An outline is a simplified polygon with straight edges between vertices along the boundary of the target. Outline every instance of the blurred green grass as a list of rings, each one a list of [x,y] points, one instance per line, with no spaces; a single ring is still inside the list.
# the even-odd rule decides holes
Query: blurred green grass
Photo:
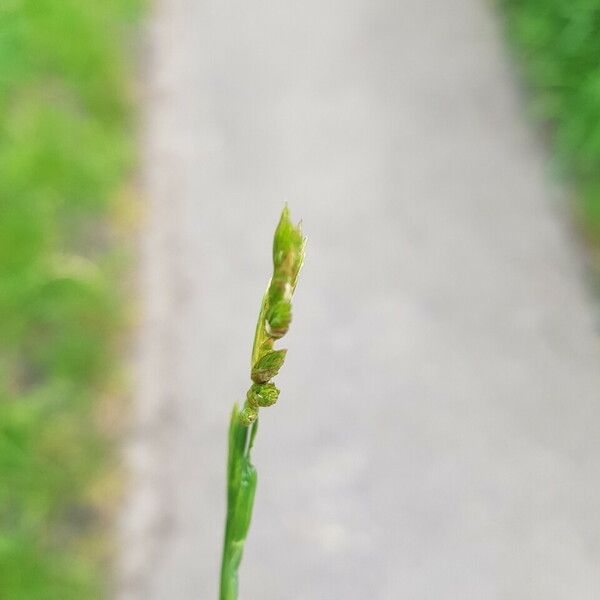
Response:
[[[133,159],[129,42],[142,0],[7,0],[0,4],[0,199],[0,598],[14,600],[84,600],[105,595],[107,542],[96,534],[105,525],[101,503],[103,481],[110,481],[110,437],[101,419],[102,404],[113,395],[117,380],[114,357],[124,320],[113,231],[109,225]]]
[[[582,229],[596,256],[600,250],[600,0],[499,0],[506,19],[508,37],[513,48],[515,56],[531,93],[531,111],[538,120],[545,124],[555,154],[557,167],[565,179],[573,186],[576,213]]]

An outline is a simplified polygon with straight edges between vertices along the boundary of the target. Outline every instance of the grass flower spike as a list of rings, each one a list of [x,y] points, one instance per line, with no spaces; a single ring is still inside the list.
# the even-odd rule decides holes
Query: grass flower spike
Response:
[[[273,246],[273,274],[262,300],[252,349],[250,378],[252,382],[241,410],[235,405],[232,413],[229,431],[229,449],[227,469],[227,512],[220,585],[220,600],[238,600],[238,571],[242,557],[244,544],[250,525],[257,480],[256,471],[249,458],[258,426],[259,409],[275,405],[280,392],[271,379],[276,376],[285,361],[287,350],[273,348],[275,342],[287,333],[292,317],[291,301],[304,259],[305,240],[299,226],[294,226],[290,220],[288,208],[285,206],[275,232]]]

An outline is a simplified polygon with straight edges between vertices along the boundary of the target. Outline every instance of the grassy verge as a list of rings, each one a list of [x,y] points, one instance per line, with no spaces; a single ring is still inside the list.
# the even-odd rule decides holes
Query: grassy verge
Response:
[[[127,36],[139,8],[139,0],[8,0],[0,4],[0,278],[0,597],[15,600],[82,600],[103,596],[105,545],[95,533],[102,525],[101,511],[110,453],[100,408],[115,386],[113,357],[123,316],[116,277],[113,233],[108,225],[132,157],[128,95]]]
[[[575,189],[575,202],[580,224],[597,257],[600,252],[600,0],[499,0],[506,17],[508,36],[513,46],[517,60],[531,92],[531,108],[535,117],[546,124],[559,168]]]

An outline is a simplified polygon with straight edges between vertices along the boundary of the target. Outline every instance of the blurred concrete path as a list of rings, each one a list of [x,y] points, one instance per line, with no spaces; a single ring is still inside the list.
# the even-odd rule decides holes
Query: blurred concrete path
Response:
[[[127,452],[133,468],[131,497],[123,518],[122,598],[152,600],[216,600],[224,507],[225,435],[232,401],[242,399],[248,383],[248,360],[258,304],[269,273],[271,235],[284,199],[309,235],[308,258],[297,295],[287,363],[278,381],[283,391],[278,406],[264,411],[254,456],[260,477],[256,511],[241,575],[242,600],[597,600],[600,596],[600,354],[578,254],[545,173],[544,159],[523,119],[494,18],[482,0],[324,0],[266,2],[159,0],[150,27],[145,173],[149,207],[141,263],[145,320],[139,340],[136,426]]]

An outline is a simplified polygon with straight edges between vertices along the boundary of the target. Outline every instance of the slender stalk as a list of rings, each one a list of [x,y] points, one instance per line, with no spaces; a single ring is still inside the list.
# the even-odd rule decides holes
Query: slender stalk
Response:
[[[227,511],[220,581],[220,600],[238,600],[238,572],[242,558],[244,546],[251,520],[257,481],[256,469],[251,462],[251,452],[258,427],[259,408],[274,405],[280,392],[270,380],[276,375],[283,364],[287,350],[273,350],[274,342],[285,335],[291,321],[291,300],[304,257],[305,240],[299,226],[294,226],[289,219],[289,210],[285,207],[275,232],[273,247],[273,274],[262,300],[251,355],[251,378],[253,382],[248,391],[242,411],[236,403],[232,411],[229,430],[227,472]]]

